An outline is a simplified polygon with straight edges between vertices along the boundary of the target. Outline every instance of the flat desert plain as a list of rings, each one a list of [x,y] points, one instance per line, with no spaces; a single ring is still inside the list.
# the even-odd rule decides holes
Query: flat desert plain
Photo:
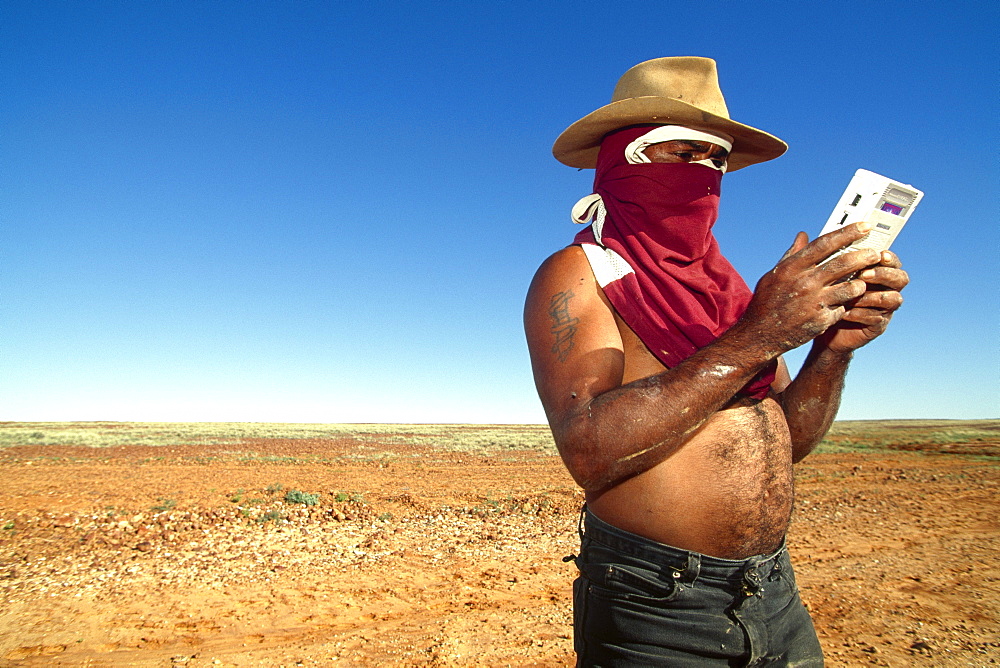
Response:
[[[577,523],[582,497],[557,458],[547,428],[536,426],[178,424],[123,423],[1,423],[0,428],[0,666],[572,666],[571,595]],[[803,597],[813,614],[830,666],[985,666],[1000,663],[1000,420],[971,421],[838,422],[819,450],[797,467],[797,504],[788,540]]]

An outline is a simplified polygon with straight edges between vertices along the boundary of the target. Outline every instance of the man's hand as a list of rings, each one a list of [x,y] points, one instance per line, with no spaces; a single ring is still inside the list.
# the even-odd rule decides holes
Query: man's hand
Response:
[[[866,282],[866,292],[848,305],[848,309],[841,320],[817,338],[817,342],[838,353],[849,353],[876,338],[885,331],[894,312],[902,305],[903,299],[900,291],[910,282],[907,273],[901,269],[901,263],[896,255],[888,251],[882,251],[879,264],[861,271],[858,278]]]
[[[884,331],[892,313],[903,301],[898,291],[909,281],[894,254],[867,249],[845,253],[823,264],[831,255],[865,235],[872,228],[872,223],[857,223],[811,241],[800,231],[791,247],[773,270],[759,280],[753,298],[740,322],[735,326],[768,348],[768,353],[777,354],[795,348],[813,339],[818,339],[833,352],[848,353],[872,340]],[[857,278],[846,280],[857,273]]]

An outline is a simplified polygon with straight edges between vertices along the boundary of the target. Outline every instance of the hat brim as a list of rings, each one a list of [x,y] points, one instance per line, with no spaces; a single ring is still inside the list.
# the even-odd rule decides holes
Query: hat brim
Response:
[[[656,96],[644,96],[617,101],[600,108],[569,126],[557,139],[552,150],[556,159],[569,166],[580,168],[595,168],[602,138],[610,132],[632,125],[645,124],[672,124],[688,126],[696,129],[722,132],[734,137],[733,148],[727,161],[727,171],[731,172],[749,165],[777,158],[787,150],[787,144],[776,137],[760,130],[705,111],[676,99]]]

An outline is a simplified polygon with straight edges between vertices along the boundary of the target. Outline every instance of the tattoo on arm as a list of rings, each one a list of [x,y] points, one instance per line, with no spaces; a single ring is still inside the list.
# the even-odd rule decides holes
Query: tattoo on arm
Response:
[[[573,338],[577,330],[579,319],[571,316],[569,312],[569,300],[576,295],[570,290],[566,290],[555,294],[551,297],[548,312],[552,320],[551,330],[556,338],[551,350],[561,362],[565,361],[574,344]]]

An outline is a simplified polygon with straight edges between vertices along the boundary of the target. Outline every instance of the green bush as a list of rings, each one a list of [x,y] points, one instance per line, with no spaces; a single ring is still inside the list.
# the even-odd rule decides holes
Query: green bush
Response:
[[[289,503],[297,503],[309,506],[319,505],[319,494],[311,494],[292,489],[288,491],[283,499]]]

